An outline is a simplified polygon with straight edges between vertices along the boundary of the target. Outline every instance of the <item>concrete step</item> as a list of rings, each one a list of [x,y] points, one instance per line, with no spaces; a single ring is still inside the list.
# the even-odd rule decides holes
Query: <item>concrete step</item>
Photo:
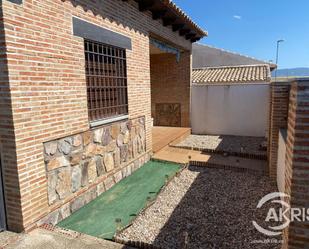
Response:
[[[20,233],[16,233],[8,231],[2,231],[0,234],[0,248],[8,248],[5,246],[7,246],[20,240],[26,234]]]
[[[251,159],[242,157],[232,156],[225,156],[221,154],[217,154],[207,153],[200,151],[171,147],[166,147],[153,155],[153,159],[174,162],[183,164],[187,164],[199,166],[204,166],[216,168],[220,168],[233,169],[241,171],[255,171],[264,174],[267,172],[267,162],[263,160]]]

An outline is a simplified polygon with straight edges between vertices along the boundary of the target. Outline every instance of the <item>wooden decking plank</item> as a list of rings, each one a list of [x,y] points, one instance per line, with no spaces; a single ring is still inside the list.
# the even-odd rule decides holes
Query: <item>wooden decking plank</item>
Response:
[[[153,127],[152,132],[153,148],[153,152],[155,153],[162,149],[166,146],[176,141],[180,141],[185,138],[191,134],[191,129],[189,128],[175,127]]]

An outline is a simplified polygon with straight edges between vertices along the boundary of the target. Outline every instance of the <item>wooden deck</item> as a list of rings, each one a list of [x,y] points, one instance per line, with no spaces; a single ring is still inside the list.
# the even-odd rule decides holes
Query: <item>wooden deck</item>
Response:
[[[153,153],[154,152],[155,153],[162,149],[170,144],[177,143],[181,141],[191,134],[191,128],[170,127],[161,127],[157,126],[152,128]]]

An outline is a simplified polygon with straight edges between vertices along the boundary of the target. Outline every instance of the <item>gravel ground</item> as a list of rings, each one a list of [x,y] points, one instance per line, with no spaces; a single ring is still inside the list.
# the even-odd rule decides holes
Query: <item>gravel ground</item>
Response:
[[[217,150],[247,153],[261,155],[266,155],[266,151],[261,151],[260,146],[266,139],[262,137],[255,137],[233,136],[227,136],[223,135],[219,136],[209,135],[191,135],[175,146],[185,146],[194,147]]]
[[[268,227],[264,222],[269,206],[258,210],[257,211],[256,206],[261,197],[277,190],[270,182],[269,178],[252,174],[218,169],[210,169],[199,167],[190,167],[190,169],[185,169],[179,176],[174,178],[161,193],[154,204],[136,218],[132,225],[122,232],[119,236],[120,238],[150,243],[156,246],[163,248],[179,249],[184,248],[196,249],[201,248],[239,248],[243,249],[250,248],[280,248],[280,244],[269,244],[253,243],[254,240],[262,240],[270,238],[260,233],[253,227],[252,223],[253,219],[264,227]],[[187,247],[182,246],[187,243]]]

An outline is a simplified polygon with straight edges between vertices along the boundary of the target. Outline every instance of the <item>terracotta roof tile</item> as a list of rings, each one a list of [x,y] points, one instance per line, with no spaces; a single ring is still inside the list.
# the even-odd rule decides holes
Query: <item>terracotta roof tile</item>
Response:
[[[163,3],[168,7],[173,10],[188,23],[200,34],[203,36],[207,36],[208,34],[208,32],[204,30],[193,21],[185,12],[181,9],[171,0],[159,0]]]
[[[253,83],[266,82],[270,82],[271,77],[270,70],[270,66],[265,64],[255,65],[233,66],[215,67],[210,67],[198,69],[193,69],[192,80],[193,78],[193,83],[202,84],[222,84],[227,83],[231,84],[236,83]]]

